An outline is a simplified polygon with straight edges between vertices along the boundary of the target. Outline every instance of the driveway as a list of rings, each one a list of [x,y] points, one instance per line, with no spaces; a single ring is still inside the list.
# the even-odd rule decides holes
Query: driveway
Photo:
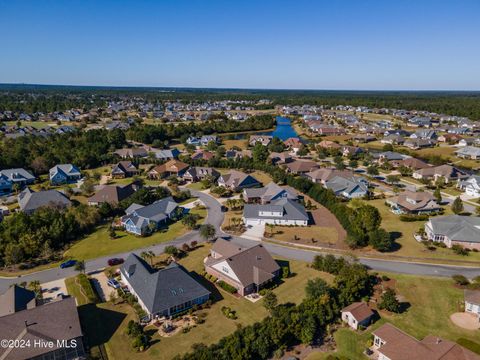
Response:
[[[256,241],[261,241],[265,232],[265,224],[259,224],[257,225],[250,225],[246,227],[246,231],[242,234],[242,237],[245,238]]]
[[[115,292],[115,290],[107,284],[108,280],[108,279],[104,272],[102,271],[91,274],[92,283],[93,283],[99,296],[102,301],[108,301],[109,299],[110,293]]]
[[[60,293],[62,293],[66,296],[68,294],[65,283],[64,278],[44,283],[41,284],[43,298],[45,302],[49,302],[55,300]]]

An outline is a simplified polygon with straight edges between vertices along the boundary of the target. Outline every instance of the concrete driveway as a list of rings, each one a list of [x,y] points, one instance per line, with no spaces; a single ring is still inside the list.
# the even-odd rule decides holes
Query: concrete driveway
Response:
[[[261,241],[265,232],[265,224],[259,224],[257,225],[250,225],[246,227],[246,231],[242,234],[242,237],[248,239],[257,241]]]
[[[43,298],[45,302],[49,302],[57,299],[57,297],[61,292],[65,295],[67,295],[68,294],[65,283],[65,279],[59,279],[57,280],[56,280],[44,283],[41,284]]]
[[[100,271],[101,272],[97,272],[90,275],[93,283],[99,296],[102,301],[108,301],[109,299],[110,293],[115,292],[115,290],[107,284],[108,280],[108,279],[104,272]]]

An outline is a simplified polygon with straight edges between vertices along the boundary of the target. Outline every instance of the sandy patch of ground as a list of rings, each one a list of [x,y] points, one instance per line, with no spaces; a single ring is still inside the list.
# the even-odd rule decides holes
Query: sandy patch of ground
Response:
[[[469,330],[475,330],[480,329],[480,319],[475,315],[470,313],[464,312],[459,312],[451,315],[450,318],[453,323],[459,327]]]

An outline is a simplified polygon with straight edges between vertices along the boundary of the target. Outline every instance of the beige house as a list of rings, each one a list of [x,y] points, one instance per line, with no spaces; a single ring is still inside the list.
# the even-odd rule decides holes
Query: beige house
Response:
[[[464,293],[465,308],[465,312],[468,312],[474,314],[478,317],[480,322],[480,290],[470,290],[466,289]]]
[[[441,207],[436,201],[435,197],[431,193],[427,192],[415,192],[407,190],[392,198],[385,200],[391,207],[393,212],[397,214],[422,214],[434,212],[438,211]]]
[[[243,296],[256,292],[268,283],[272,281],[280,275],[280,267],[267,251],[261,244],[248,248],[242,248],[227,240],[218,239],[212,247],[209,255],[204,261],[205,270],[208,274],[212,275],[238,289],[238,293]]]
[[[415,171],[412,176],[416,179],[431,179],[436,182],[439,178],[443,178],[446,184],[452,181],[458,181],[456,180],[467,178],[468,176],[466,173],[452,166],[448,165],[442,165],[440,166],[425,168]]]

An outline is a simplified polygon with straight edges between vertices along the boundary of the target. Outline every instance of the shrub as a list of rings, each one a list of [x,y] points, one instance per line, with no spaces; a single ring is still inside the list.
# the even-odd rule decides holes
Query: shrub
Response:
[[[282,273],[281,277],[284,278],[288,278],[290,275],[290,269],[288,265],[286,266],[282,266]]]
[[[384,275],[382,275],[381,279],[384,281],[389,281],[390,279],[388,276]]]
[[[394,290],[390,288],[388,288],[383,295],[382,294],[381,300],[378,304],[379,309],[384,309],[391,312],[398,313],[400,312],[401,308],[400,304],[396,297],[396,294]]]
[[[457,285],[461,285],[462,286],[467,285],[469,284],[469,280],[464,276],[460,274],[456,274],[458,275],[453,275],[452,278]]]
[[[217,282],[217,285],[221,287],[224,290],[228,292],[233,294],[237,292],[237,289],[233,286],[227,283],[222,280],[221,280]]]
[[[221,310],[225,317],[226,317],[230,319],[234,320],[238,318],[236,314],[236,311],[233,310],[229,307],[223,306],[221,309]]]
[[[468,254],[468,250],[461,246],[462,245],[454,244],[456,245],[452,245],[451,249],[458,255],[467,256]]]

